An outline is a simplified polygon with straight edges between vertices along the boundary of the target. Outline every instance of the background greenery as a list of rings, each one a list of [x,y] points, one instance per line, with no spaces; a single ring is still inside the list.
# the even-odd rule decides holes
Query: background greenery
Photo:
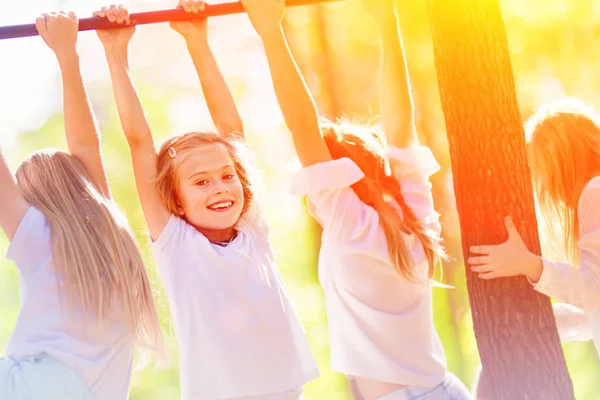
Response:
[[[296,166],[289,137],[276,104],[262,48],[244,15],[211,19],[210,24],[211,43],[239,104],[250,142],[265,173],[264,201],[273,232],[272,239],[280,270],[304,325],[321,370],[321,377],[305,386],[305,399],[348,400],[347,381],[329,370],[327,324],[322,294],[316,277],[318,240],[314,223],[306,214],[301,199],[289,196],[289,179]],[[534,0],[530,1],[502,0],[501,4],[507,29],[518,96],[524,119],[541,103],[566,95],[578,97],[593,105],[598,105],[600,46],[596,21],[600,13],[600,2],[589,0]],[[471,324],[460,243],[460,232],[454,204],[449,158],[432,57],[431,40],[423,2],[405,0],[399,8],[422,141],[433,149],[443,168],[433,179],[436,206],[443,214],[445,244],[454,260],[444,271],[444,282],[456,286],[456,290],[434,289],[435,322],[447,352],[449,368],[470,386],[479,361]],[[333,118],[343,115],[364,121],[378,114],[378,39],[375,27],[355,1],[290,9],[284,23],[293,49],[323,115]],[[14,168],[28,153],[41,147],[65,147],[59,77],[55,60],[36,38],[0,42],[0,125],[3,129],[0,139]],[[148,247],[145,227],[134,187],[128,149],[120,131],[103,54],[93,32],[80,35],[80,51],[85,77],[104,136],[103,148],[115,198],[127,214],[137,234],[152,276],[161,317],[171,348],[171,365],[159,370],[148,368],[134,372],[130,399],[165,400],[178,399],[178,352],[169,318],[168,305]],[[194,71],[183,42],[165,25],[140,27],[132,43],[132,67],[151,125],[157,137],[212,126]],[[596,399],[600,364],[592,343],[572,343],[563,345],[578,400]],[[9,261],[0,259],[0,348],[5,347],[19,311],[17,271]],[[43,11],[58,8],[73,8],[83,17],[103,3],[93,0],[83,5],[67,1],[36,0],[26,8],[17,4],[0,4],[0,24],[26,23]],[[174,4],[161,1],[129,1],[132,11],[170,7]],[[560,260],[556,239],[541,232],[545,254]],[[4,235],[0,235],[0,252],[5,253],[8,243]]]

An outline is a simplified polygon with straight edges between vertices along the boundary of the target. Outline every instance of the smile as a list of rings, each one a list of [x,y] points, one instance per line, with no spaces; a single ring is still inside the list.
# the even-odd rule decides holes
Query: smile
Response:
[[[214,211],[224,211],[229,209],[233,206],[234,202],[232,201],[222,201],[209,205],[207,208]]]

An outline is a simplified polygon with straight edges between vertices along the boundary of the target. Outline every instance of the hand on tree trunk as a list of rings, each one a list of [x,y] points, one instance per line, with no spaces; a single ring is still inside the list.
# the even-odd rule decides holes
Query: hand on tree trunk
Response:
[[[508,235],[507,241],[498,245],[487,245],[471,246],[470,251],[477,256],[469,257],[468,262],[471,266],[471,270],[478,274],[479,278],[484,279],[491,279],[503,277],[521,276],[526,276],[531,283],[537,283],[542,275],[543,265],[541,258],[530,252],[520,235],[510,217],[505,217],[505,224]]]

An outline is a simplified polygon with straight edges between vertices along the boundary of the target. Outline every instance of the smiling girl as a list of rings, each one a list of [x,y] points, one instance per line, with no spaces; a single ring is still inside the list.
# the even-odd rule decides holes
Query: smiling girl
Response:
[[[134,32],[134,27],[98,32],[107,56],[122,126],[130,147],[138,192],[152,241],[152,246],[169,300],[180,348],[181,399],[219,400],[224,399],[296,400],[301,397],[303,384],[318,376],[318,371],[298,318],[292,307],[278,273],[269,241],[269,229],[256,203],[252,163],[243,136],[243,127],[233,99],[208,45],[205,19],[171,24],[184,37],[199,76],[208,107],[219,133],[193,132],[169,138],[156,152],[152,135],[130,76],[127,58],[127,45]],[[112,6],[95,14],[126,25],[130,19],[125,8]],[[203,2],[186,0],[179,5],[188,12],[197,13],[205,7]]]

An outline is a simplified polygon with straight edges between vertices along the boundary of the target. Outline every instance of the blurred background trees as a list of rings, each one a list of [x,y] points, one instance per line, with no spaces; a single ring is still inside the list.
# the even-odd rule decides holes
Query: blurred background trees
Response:
[[[274,96],[261,44],[244,15],[210,19],[209,34],[214,52],[238,102],[250,143],[265,174],[264,201],[272,231],[272,240],[281,273],[304,325],[322,375],[305,387],[305,400],[349,400],[346,378],[329,370],[327,322],[321,290],[317,281],[318,227],[306,213],[302,199],[289,196],[290,176],[299,166],[294,160],[292,145]],[[567,95],[578,97],[594,106],[600,105],[600,71],[599,2],[588,0],[500,0],[506,28],[520,109],[524,121],[539,104]],[[442,280],[456,289],[434,289],[435,322],[447,353],[449,368],[469,386],[479,365],[468,302],[458,220],[452,184],[449,154],[433,59],[433,51],[425,5],[422,1],[403,0],[400,4],[400,17],[416,107],[418,131],[424,143],[431,147],[443,168],[433,178],[434,200],[442,216],[444,242],[453,260],[446,266]],[[379,44],[376,28],[355,0],[287,10],[285,32],[322,114],[331,119],[342,116],[363,122],[378,116]],[[55,59],[39,38],[0,41],[0,142],[14,168],[33,150],[44,147],[64,148],[60,79]],[[178,400],[178,351],[169,318],[168,305],[149,250],[145,227],[135,191],[128,148],[120,130],[104,55],[94,32],[81,33],[79,45],[84,75],[104,136],[105,160],[116,200],[130,218],[151,271],[164,327],[171,344],[171,364],[160,369],[147,368],[135,371],[131,387],[131,400]],[[131,44],[132,70],[153,130],[158,138],[194,129],[213,129],[185,43],[164,24],[140,27]],[[592,342],[563,344],[577,400],[594,400],[597,396],[600,363]],[[101,1],[36,0],[0,4],[0,26],[31,22],[41,13],[58,8],[73,9],[82,17],[105,4]],[[0,349],[4,348],[16,320],[19,304],[17,271],[11,263],[0,256]],[[542,224],[540,231],[544,255],[560,261],[560,238],[548,237]],[[134,12],[171,7],[176,3],[159,0],[124,1]],[[5,253],[9,242],[0,234],[0,253]]]

